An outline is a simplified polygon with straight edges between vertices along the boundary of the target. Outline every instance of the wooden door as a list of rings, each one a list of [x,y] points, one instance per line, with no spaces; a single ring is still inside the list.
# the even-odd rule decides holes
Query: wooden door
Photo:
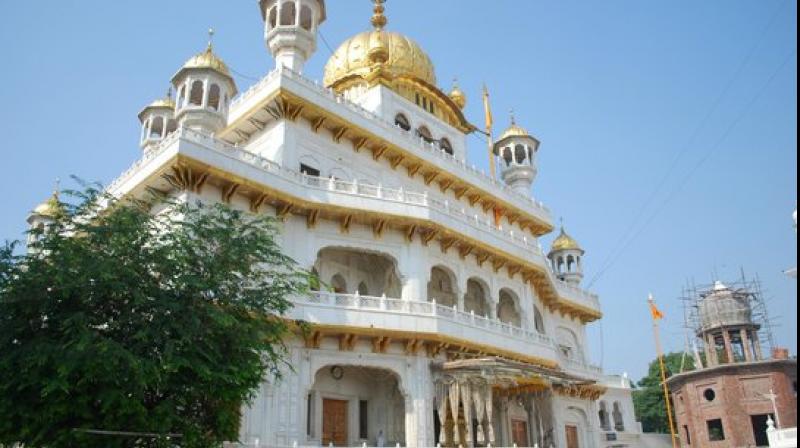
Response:
[[[567,448],[579,448],[579,442],[578,429],[576,426],[566,425],[566,438]]]
[[[512,441],[515,446],[522,447],[526,447],[530,446],[528,439],[528,426],[526,421],[522,420],[512,420],[511,425]]]
[[[323,415],[322,446],[329,446],[332,442],[334,446],[348,446],[348,435],[347,431],[348,423],[347,419],[348,411],[348,402],[343,400],[323,399]]]

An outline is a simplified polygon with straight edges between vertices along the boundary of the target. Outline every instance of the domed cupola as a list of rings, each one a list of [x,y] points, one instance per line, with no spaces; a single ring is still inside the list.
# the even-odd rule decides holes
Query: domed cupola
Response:
[[[27,243],[29,251],[37,236],[30,231],[36,230],[39,231],[46,231],[47,228],[54,223],[59,214],[64,212],[63,204],[60,201],[57,188],[50,197],[32,210],[27,219],[29,227],[29,231]]]
[[[148,105],[139,113],[138,117],[142,126],[140,144],[143,150],[149,150],[160,142],[168,135],[176,130],[177,126],[177,122],[175,119],[175,110],[176,104],[172,98],[171,88],[166,97],[155,101]]]
[[[746,291],[737,291],[733,290],[721,282],[717,281],[712,290],[700,302],[699,309],[702,331],[708,331],[728,327],[751,327],[755,326],[753,319],[750,301],[750,294]]]
[[[265,25],[265,42],[278,67],[284,67],[301,74],[306,61],[316,52],[316,44],[318,27],[326,20],[326,9],[324,0],[258,0]]]
[[[463,92],[458,84],[457,80],[454,80],[453,87],[448,95],[453,102],[462,110],[466,107],[467,99],[465,93]]]
[[[576,240],[566,233],[563,224],[559,235],[553,242],[548,257],[551,262],[552,271],[560,280],[577,285],[583,280],[583,266],[582,262],[584,251]]]
[[[500,174],[504,182],[515,190],[523,194],[530,195],[532,186],[537,174],[536,156],[539,148],[540,142],[532,136],[523,128],[516,124],[512,113],[511,125],[494,144],[494,155],[499,158]]]
[[[222,59],[214,53],[212,40],[210,38],[206,50],[189,59],[173,78],[172,83],[178,93],[175,109],[175,117],[180,126],[210,133],[214,133],[225,126],[231,98],[237,94],[237,88],[229,69]],[[209,36],[213,37],[213,30],[209,30]]]

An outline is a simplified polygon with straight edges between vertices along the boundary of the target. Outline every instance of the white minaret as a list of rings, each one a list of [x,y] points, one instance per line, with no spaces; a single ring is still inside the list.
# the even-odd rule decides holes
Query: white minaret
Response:
[[[175,103],[172,98],[171,89],[166,98],[157,100],[147,106],[139,113],[138,117],[142,126],[140,141],[140,145],[144,151],[147,151],[163,140],[166,136],[175,131],[177,127],[177,123],[175,119]]]
[[[177,92],[177,99],[175,107],[175,118],[180,126],[212,134],[226,126],[229,105],[231,100],[237,93],[237,87],[226,64],[213,52],[213,30],[209,30],[210,39],[206,50],[189,59],[173,78],[172,83]]]
[[[525,195],[531,195],[531,188],[537,174],[536,156],[540,142],[529,134],[525,129],[517,125],[512,114],[511,125],[494,144],[494,154],[497,158],[500,174],[503,181],[513,189]]]
[[[576,240],[567,234],[562,224],[560,234],[554,241],[550,251],[547,256],[551,262],[552,269],[556,276],[561,280],[575,285],[579,285],[583,278],[583,259],[584,251]]]
[[[319,25],[325,21],[326,17],[325,4],[324,0],[259,0],[262,16],[265,23],[265,42],[278,67],[283,66],[301,74],[305,63],[316,50],[317,33]]]

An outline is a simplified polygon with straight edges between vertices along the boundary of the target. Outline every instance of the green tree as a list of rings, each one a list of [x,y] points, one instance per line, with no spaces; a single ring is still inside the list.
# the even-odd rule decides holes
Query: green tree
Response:
[[[72,192],[74,205],[61,203],[53,225],[42,231],[35,231],[38,241],[26,255],[16,254],[11,242],[0,250],[0,445],[20,442],[29,447],[142,447],[161,446],[212,447],[238,437],[241,405],[252,399],[261,381],[279,374],[286,348],[282,342],[290,327],[284,316],[291,306],[288,297],[307,292],[309,277],[276,245],[274,219],[236,211],[222,205],[158,204],[159,212],[142,203],[115,201],[88,187],[82,192]],[[156,435],[96,435],[93,430]]]
[[[661,378],[661,373],[658,358],[650,363],[647,375],[637,383],[637,389],[632,393],[637,419],[641,422],[644,432],[669,433],[669,425],[664,397],[664,393]],[[684,371],[694,370],[694,362],[691,355],[680,352],[666,354],[664,360],[667,378],[681,371],[681,365]]]

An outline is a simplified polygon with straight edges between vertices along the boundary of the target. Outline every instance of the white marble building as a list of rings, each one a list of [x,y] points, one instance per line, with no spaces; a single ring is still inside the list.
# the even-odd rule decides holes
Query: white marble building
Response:
[[[140,196],[154,189],[174,198],[222,203],[279,218],[282,244],[287,253],[322,279],[321,289],[310,297],[297,297],[290,317],[311,324],[310,333],[297,333],[288,341],[290,366],[282,381],[265,380],[254,402],[245,409],[239,442],[247,446],[325,446],[330,445],[475,446],[606,447],[597,399],[610,388],[587,356],[586,325],[603,317],[597,296],[581,288],[584,251],[563,230],[546,254],[538,241],[555,230],[549,210],[532,196],[540,142],[514,122],[494,143],[498,179],[477,170],[466,158],[467,135],[477,130],[462,113],[467,97],[457,86],[447,93],[438,87],[433,64],[417,42],[387,29],[383,1],[375,0],[371,29],[344,42],[326,64],[323,85],[303,75],[304,64],[315,52],[318,26],[326,19],[325,0],[260,0],[267,46],[279,67],[242,93],[212,45],[188,61],[171,80],[177,96],[157,101],[141,111],[143,156],[107,188],[112,194]],[[47,219],[47,207],[39,207],[29,221],[35,226]]]

